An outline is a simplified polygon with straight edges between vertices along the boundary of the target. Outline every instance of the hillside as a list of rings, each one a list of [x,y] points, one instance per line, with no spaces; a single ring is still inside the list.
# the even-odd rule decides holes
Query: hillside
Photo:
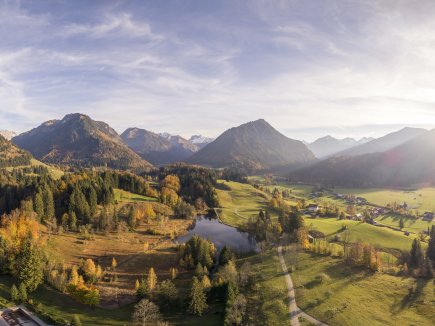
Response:
[[[40,126],[18,136],[14,137],[12,141],[21,148],[28,150],[38,159],[44,162],[80,167],[105,166],[118,169],[146,169],[153,166],[141,158],[124,144],[118,134],[110,126],[103,122],[95,121],[86,115],[78,114],[70,114],[65,116],[62,120],[51,120],[44,123]]]
[[[427,132],[427,130],[420,128],[411,128],[407,127],[400,130],[396,132],[391,133],[358,146],[336,153],[335,156],[354,156],[373,153],[379,153],[387,151],[404,143]]]
[[[11,167],[30,165],[31,163],[32,155],[27,152],[18,148],[14,145],[8,140],[1,135],[0,136],[0,168]]]
[[[352,138],[337,139],[331,136],[326,136],[321,138],[320,138],[309,144],[307,146],[313,153],[317,158],[323,158],[345,150],[368,142],[374,139],[369,138],[363,138],[358,141]]]
[[[289,169],[298,165],[315,161],[315,158],[311,151],[300,141],[290,139],[280,133],[264,120],[261,119],[256,121],[247,123],[240,126],[232,128],[226,131],[215,140],[193,155],[187,162],[217,168],[232,166],[236,165],[254,171],[280,169],[282,168]]]
[[[143,129],[135,128],[129,128],[121,134],[122,140],[134,151],[146,160],[154,164],[159,165],[182,161],[189,157],[198,150],[198,146],[179,136],[174,136],[166,134],[157,134]]]
[[[349,157],[342,156],[329,158],[310,167],[295,172],[290,176],[292,180],[297,181],[322,182],[327,184],[353,186],[409,187],[419,184],[424,184],[435,185],[435,129],[406,142],[403,144],[385,152]]]

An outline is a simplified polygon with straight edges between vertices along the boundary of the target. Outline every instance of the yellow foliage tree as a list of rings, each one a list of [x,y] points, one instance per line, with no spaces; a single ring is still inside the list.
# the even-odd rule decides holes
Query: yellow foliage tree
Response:
[[[147,286],[149,291],[153,291],[155,288],[157,284],[157,276],[155,272],[153,267],[152,266],[149,270],[147,280]]]

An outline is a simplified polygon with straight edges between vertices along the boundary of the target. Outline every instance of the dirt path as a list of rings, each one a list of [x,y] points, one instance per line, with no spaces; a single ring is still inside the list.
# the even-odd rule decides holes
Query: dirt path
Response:
[[[299,317],[305,318],[304,319],[315,325],[322,326],[327,326],[327,325],[310,316],[299,309],[296,302],[294,286],[282,253],[282,247],[281,244],[278,248],[278,253],[282,269],[284,273],[288,290],[289,302],[289,312],[292,326],[300,326]]]

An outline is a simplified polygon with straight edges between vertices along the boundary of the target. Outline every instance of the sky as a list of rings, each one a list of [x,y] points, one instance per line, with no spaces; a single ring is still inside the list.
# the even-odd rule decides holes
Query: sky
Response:
[[[127,1],[93,0],[20,1],[0,0],[0,128],[23,132],[51,119],[60,119],[67,113],[79,112],[108,123],[120,133],[128,127],[138,127],[157,132],[167,132],[187,137],[193,134],[215,137],[228,128],[250,121],[263,118],[288,137],[310,141],[328,134],[339,138],[372,136],[377,137],[407,126],[435,128],[435,1],[393,0],[371,1],[303,0],[299,1],[275,0],[203,0]]]

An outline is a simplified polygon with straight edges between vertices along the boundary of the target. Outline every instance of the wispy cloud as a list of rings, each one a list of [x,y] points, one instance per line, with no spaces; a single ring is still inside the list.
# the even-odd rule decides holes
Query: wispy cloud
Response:
[[[421,1],[421,10],[405,2],[356,1],[352,2],[276,1],[257,0],[247,3],[239,1],[205,2],[119,2],[115,6],[105,2],[90,5],[85,9],[80,2],[65,4],[40,5],[0,0],[0,102],[1,127],[22,131],[43,121],[74,111],[82,112],[109,123],[119,130],[135,125],[149,129],[183,134],[200,133],[215,136],[228,127],[261,117],[265,118],[289,136],[314,138],[328,132],[347,133],[359,137],[363,133],[379,135],[390,130],[389,126],[435,124],[435,91],[432,86],[435,73],[435,24],[432,18],[435,13],[435,5],[429,1]]]

